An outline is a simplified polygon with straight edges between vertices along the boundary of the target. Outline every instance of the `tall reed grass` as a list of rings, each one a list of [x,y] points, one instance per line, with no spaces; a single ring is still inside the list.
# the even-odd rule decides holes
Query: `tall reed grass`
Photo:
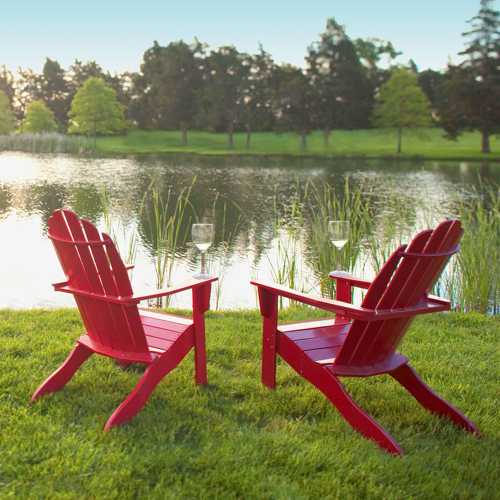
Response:
[[[112,210],[112,202],[108,191],[104,188],[100,194],[100,201],[103,213],[103,219],[105,231],[112,239],[118,249],[121,256],[124,257],[126,264],[130,265],[134,265],[136,260],[139,242],[137,229],[134,222],[126,224],[113,215]],[[131,276],[133,272],[131,269]]]
[[[215,309],[219,310],[223,287],[225,283],[225,275],[231,261],[236,243],[237,238],[244,220],[243,214],[240,206],[236,203],[221,199],[220,194],[217,193],[214,200],[212,210],[214,218],[216,237],[215,245],[208,252],[209,257],[208,270],[211,275],[218,277],[218,280],[214,283],[215,301]],[[230,212],[236,212],[235,220],[229,221]],[[218,214],[217,220],[215,222],[215,214]],[[221,207],[219,211],[218,207]]]
[[[323,296],[333,297],[335,293],[335,281],[328,277],[329,272],[338,269],[345,271],[352,272],[355,268],[363,251],[363,242],[365,237],[371,233],[373,224],[373,215],[369,197],[365,196],[361,187],[354,187],[351,180],[347,176],[341,189],[337,190],[329,185],[318,185],[311,182],[307,185],[306,197],[308,204],[308,233],[307,258]],[[348,220],[350,224],[350,232],[348,241],[342,250],[338,250],[331,244],[328,232],[328,220]]]
[[[178,249],[186,243],[193,215],[192,206],[190,202],[191,191],[197,179],[194,178],[191,185],[176,193],[169,187],[166,194],[159,188],[157,182],[152,182],[143,199],[141,211],[146,223],[144,227],[147,233],[147,238],[151,245],[152,254],[156,283],[156,287],[159,289],[169,285],[178,254]],[[161,307],[167,303],[161,296],[157,301],[157,306]]]
[[[482,194],[462,203],[459,210],[459,217],[462,223],[464,234],[461,241],[459,252],[450,264],[450,268],[441,286],[454,303],[456,308],[465,311],[473,311],[496,314],[500,313],[500,200],[498,189],[491,187],[485,187]]]
[[[70,136],[54,132],[37,134],[31,133],[19,133],[7,135],[0,135],[0,151],[19,151],[31,153],[49,153],[86,154],[92,152],[94,148],[91,141],[87,137]]]
[[[300,184],[297,180],[294,194],[288,199],[283,202],[279,202],[276,192],[273,199],[273,221],[271,245],[265,255],[273,281],[279,284],[302,291],[306,291],[311,288],[303,258],[305,221],[304,216],[306,202],[305,193],[300,189]],[[287,302],[280,297],[279,307],[282,308]]]

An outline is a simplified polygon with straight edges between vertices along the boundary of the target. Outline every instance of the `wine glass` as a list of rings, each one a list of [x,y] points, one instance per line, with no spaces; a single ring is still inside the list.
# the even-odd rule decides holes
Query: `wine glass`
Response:
[[[350,229],[350,224],[348,220],[330,220],[328,223],[328,228],[329,238],[332,244],[339,252],[339,257],[341,251],[348,242]],[[338,268],[335,272],[347,273],[339,269]]]
[[[206,251],[209,249],[213,242],[214,236],[214,225],[210,223],[197,223],[192,225],[192,241],[201,253],[201,270],[199,274],[194,275],[195,278],[200,279],[205,279],[210,277],[207,272],[206,267]]]

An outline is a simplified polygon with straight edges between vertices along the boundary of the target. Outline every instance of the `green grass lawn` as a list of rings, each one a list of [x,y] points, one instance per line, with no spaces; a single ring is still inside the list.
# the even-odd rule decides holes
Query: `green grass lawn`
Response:
[[[278,134],[270,132],[252,134],[252,144],[250,149],[245,149],[245,134],[241,133],[235,135],[235,149],[230,151],[227,147],[227,135],[204,132],[190,132],[188,147],[181,146],[180,132],[171,131],[143,131],[135,130],[124,136],[99,138],[97,142],[98,151],[105,154],[186,153],[209,155],[245,154],[260,155],[301,155],[298,135],[291,133]],[[480,153],[480,135],[476,133],[465,133],[456,141],[450,141],[444,138],[442,129],[430,128],[418,132],[408,133],[404,136],[402,157],[412,158],[417,156],[432,159],[500,159],[500,137],[491,137],[492,154],[486,155]],[[329,149],[325,149],[322,134],[316,131],[309,136],[307,155],[330,156],[356,156],[377,157],[396,156],[396,136],[394,131],[386,130],[357,130],[353,131],[336,131],[332,133]]]
[[[278,390],[269,391],[259,384],[260,320],[257,312],[209,312],[207,324],[209,387],[194,387],[192,354],[158,386],[146,408],[129,424],[105,434],[102,429],[109,415],[131,390],[140,374],[138,369],[119,370],[110,359],[94,356],[77,374],[64,390],[28,406],[29,397],[42,380],[62,362],[82,328],[76,310],[61,310],[0,311],[0,498],[343,498],[418,499],[457,498],[494,498],[500,490],[500,431],[498,393],[500,320],[475,314],[444,314],[418,318],[408,334],[401,351],[410,357],[415,368],[434,389],[458,407],[478,425],[484,435],[480,440],[426,412],[388,376],[365,379],[346,379],[346,386],[358,402],[392,433],[406,451],[404,458],[393,458],[353,431],[321,394],[281,362],[278,371]],[[286,320],[304,318],[305,310],[286,311]]]

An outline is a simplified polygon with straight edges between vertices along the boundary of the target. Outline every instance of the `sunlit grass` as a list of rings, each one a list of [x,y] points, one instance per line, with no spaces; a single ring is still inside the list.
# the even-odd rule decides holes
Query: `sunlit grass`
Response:
[[[181,134],[176,131],[132,131],[126,136],[97,138],[97,151],[104,153],[168,153],[223,154],[296,155],[360,156],[376,157],[395,156],[396,138],[394,130],[371,130],[333,131],[329,147],[325,149],[322,132],[318,131],[312,133],[308,139],[308,149],[304,154],[300,149],[299,139],[296,134],[290,133],[259,132],[252,135],[252,145],[250,149],[246,148],[244,132],[235,134],[235,149],[228,150],[226,134],[197,131],[190,132],[188,146],[181,146]],[[492,154],[487,155],[480,154],[480,134],[472,132],[465,133],[456,141],[450,141],[444,138],[442,129],[431,128],[405,135],[402,157],[420,157],[440,159],[481,158],[500,158],[500,138],[491,137]]]
[[[318,391],[282,363],[278,364],[278,390],[270,392],[259,383],[261,326],[257,311],[209,313],[207,323],[208,387],[194,387],[192,354],[157,387],[146,407],[130,424],[105,434],[102,429],[109,415],[134,387],[141,371],[120,369],[110,360],[95,356],[85,364],[64,390],[28,406],[30,395],[44,378],[60,364],[83,329],[76,310],[36,310],[17,312],[5,310],[0,312],[0,498],[370,498],[494,498],[500,490],[499,474],[500,434],[497,384],[500,374],[495,351],[500,333],[500,319],[474,314],[446,314],[421,317],[412,326],[401,349],[421,375],[441,395],[453,403],[478,425],[484,436],[480,440],[426,412],[388,376],[343,380],[352,396],[397,439],[407,453],[402,459],[391,457],[353,431]],[[293,309],[282,312],[284,321],[318,316],[312,311]]]

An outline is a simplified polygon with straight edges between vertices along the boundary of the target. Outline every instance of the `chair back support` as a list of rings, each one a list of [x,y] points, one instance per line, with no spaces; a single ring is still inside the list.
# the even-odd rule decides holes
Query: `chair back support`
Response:
[[[459,221],[449,220],[441,223],[433,230],[425,230],[416,235],[408,246],[401,246],[392,254],[370,286],[362,303],[363,307],[381,311],[415,306],[424,300],[440,275],[450,256],[458,250],[458,243],[463,232]],[[370,322],[359,320],[353,321],[346,339],[334,363],[349,365],[370,365],[383,362],[395,352],[413,318],[413,317]]]
[[[142,358],[150,355],[138,309],[135,304],[125,305],[106,302],[105,297],[130,297],[133,293],[127,270],[111,238],[106,233],[101,235],[93,224],[80,218],[72,211],[64,209],[55,211],[48,221],[49,237],[52,241],[69,286],[80,291],[94,293],[100,297],[96,298],[74,294],[75,299],[88,335],[92,341],[106,349],[126,353],[131,356],[135,354]]]

